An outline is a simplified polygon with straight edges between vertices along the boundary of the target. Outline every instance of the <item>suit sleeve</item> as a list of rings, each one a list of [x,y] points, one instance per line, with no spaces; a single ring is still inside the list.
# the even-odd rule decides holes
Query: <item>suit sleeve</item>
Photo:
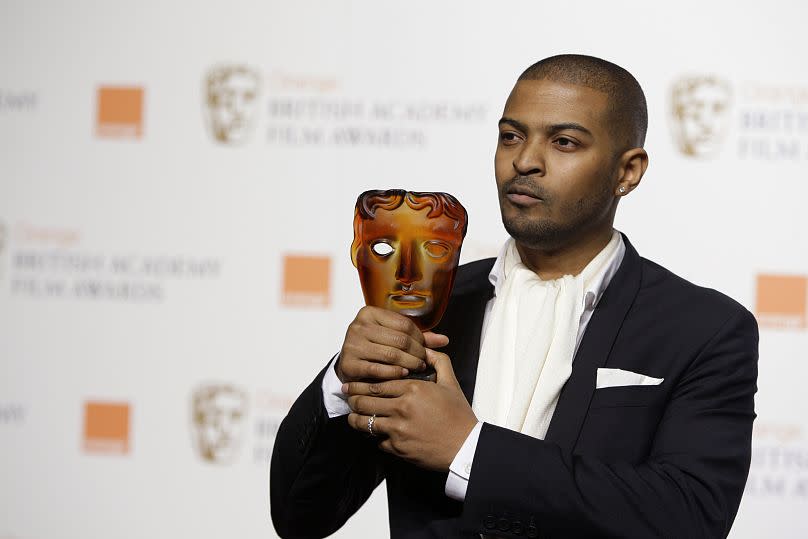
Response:
[[[646,461],[639,463],[607,461],[561,450],[559,446],[488,424],[483,425],[465,500],[463,519],[468,525],[499,536],[628,537],[714,538],[727,536],[739,505],[749,470],[757,372],[757,322],[747,310],[739,310],[718,330],[684,372],[669,401],[657,429]],[[507,523],[498,529],[491,529],[499,522]]]
[[[273,523],[279,535],[284,538],[316,538],[328,536],[341,527],[363,504],[383,478],[378,449],[374,441],[353,430],[347,423],[347,415],[329,419],[323,403],[322,381],[325,369],[300,395],[281,424],[275,441],[270,468],[270,506]]]

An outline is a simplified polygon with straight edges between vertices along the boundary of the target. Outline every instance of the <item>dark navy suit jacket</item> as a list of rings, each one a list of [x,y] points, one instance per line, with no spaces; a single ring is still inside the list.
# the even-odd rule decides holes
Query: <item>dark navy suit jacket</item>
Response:
[[[384,478],[387,482],[391,537],[398,538],[478,538],[480,533],[504,537],[664,537],[679,538],[726,537],[739,506],[749,468],[757,370],[757,325],[753,316],[738,303],[715,291],[695,286],[639,255],[626,238],[625,258],[597,305],[574,360],[572,373],[561,393],[545,441],[484,423],[477,447],[464,503],[446,498],[444,491],[447,474],[423,470],[378,450],[374,440],[348,427],[346,417],[328,419],[322,400],[322,372],[300,396],[281,425],[271,461],[271,514],[277,531],[284,538],[324,537],[336,531],[361,505]],[[450,337],[446,351],[469,403],[473,395],[485,305],[494,292],[487,278],[494,259],[466,264],[459,269],[450,304],[437,331]],[[665,379],[661,385],[595,388],[598,367],[623,369]]]

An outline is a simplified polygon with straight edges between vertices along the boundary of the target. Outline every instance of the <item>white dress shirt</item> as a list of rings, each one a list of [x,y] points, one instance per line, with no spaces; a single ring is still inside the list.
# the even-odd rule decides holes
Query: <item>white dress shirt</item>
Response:
[[[482,425],[479,421],[470,433],[451,464],[445,487],[446,496],[459,501],[464,500],[472,469],[472,465]],[[607,261],[600,273],[592,281],[591,286],[584,292],[584,307],[580,320],[575,349],[576,353],[596,306],[622,262],[625,252],[625,246],[621,235],[620,243],[611,260]],[[334,366],[339,354],[333,357],[324,377],[322,385],[325,408],[330,418],[348,414],[351,410],[347,403],[347,396],[341,392],[342,384],[336,374]],[[502,285],[503,275],[502,261],[504,253],[504,245],[489,274],[489,280],[494,287],[494,297],[486,303],[481,339],[484,338],[488,325],[490,312],[498,291]]]

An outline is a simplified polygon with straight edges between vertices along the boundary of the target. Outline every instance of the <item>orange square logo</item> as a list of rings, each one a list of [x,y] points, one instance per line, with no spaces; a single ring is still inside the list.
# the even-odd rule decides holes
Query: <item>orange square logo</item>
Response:
[[[96,130],[97,136],[105,138],[138,138],[142,137],[143,113],[143,97],[144,91],[142,87],[121,87],[103,86],[98,88],[97,101],[97,119]]]
[[[330,258],[322,256],[311,256],[287,255],[284,259],[283,282],[283,304],[294,306],[304,306],[325,307],[330,304]]]
[[[89,453],[116,454],[125,454],[129,452],[130,406],[126,403],[86,402],[84,410],[84,450]]]
[[[804,276],[769,275],[757,275],[757,292],[756,309],[758,321],[762,327],[795,329],[808,327],[808,277]]]

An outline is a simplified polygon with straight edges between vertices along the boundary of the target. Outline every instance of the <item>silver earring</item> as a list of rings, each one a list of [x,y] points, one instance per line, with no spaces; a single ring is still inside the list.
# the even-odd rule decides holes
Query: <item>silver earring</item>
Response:
[[[626,187],[622,186],[618,190],[620,194],[625,194],[626,191]]]

